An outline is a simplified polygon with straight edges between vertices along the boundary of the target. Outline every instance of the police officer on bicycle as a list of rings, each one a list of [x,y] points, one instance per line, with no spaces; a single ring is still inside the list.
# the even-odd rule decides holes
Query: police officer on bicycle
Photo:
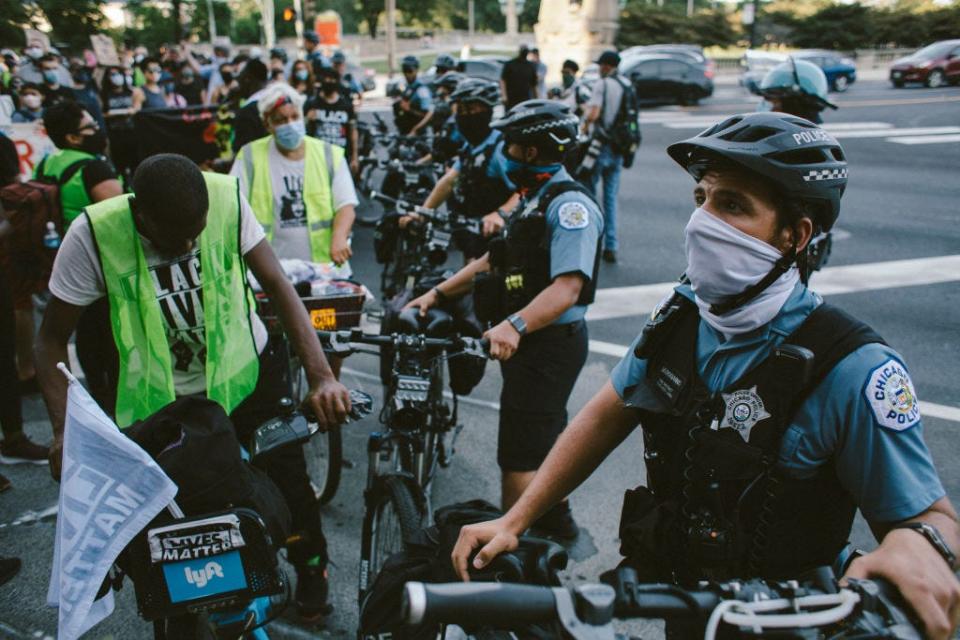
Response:
[[[425,207],[433,209],[446,202],[451,211],[483,221],[483,237],[461,229],[454,233],[454,240],[468,262],[481,256],[488,250],[486,238],[501,231],[509,214],[516,206],[520,197],[514,185],[501,174],[503,147],[501,130],[491,127],[493,108],[501,101],[497,82],[477,78],[465,80],[450,97],[455,109],[454,119],[456,131],[464,141],[455,155],[453,165],[438,182],[424,203]]]
[[[414,56],[410,55],[404,57],[401,62],[401,69],[406,83],[405,87],[393,105],[393,109],[396,127],[401,134],[408,135],[415,135],[427,132],[433,116],[434,108],[432,96],[429,87],[418,78],[419,60]]]
[[[603,223],[599,207],[562,167],[563,156],[576,141],[579,121],[566,106],[554,101],[530,100],[517,105],[491,126],[504,136],[502,164],[506,176],[524,199],[507,224],[505,239],[492,242],[488,253],[407,306],[426,310],[446,298],[464,294],[473,287],[476,315],[493,326],[486,332],[492,357],[501,361],[503,378],[497,459],[502,472],[502,505],[510,509],[530,482],[566,422],[566,403],[587,356],[588,338],[584,316],[596,290],[599,244]],[[560,502],[536,524],[542,533],[562,538],[574,538],[578,531],[566,500]]]
[[[686,278],[660,306],[605,385],[567,427],[526,492],[505,517],[463,529],[452,558],[463,579],[473,549],[482,548],[473,564],[483,566],[499,553],[517,547],[517,535],[582,482],[639,423],[642,428],[648,484],[627,493],[620,528],[621,550],[642,580],[688,584],[703,579],[767,577],[794,578],[814,566],[833,565],[850,577],[883,577],[893,582],[924,623],[927,637],[946,639],[960,620],[960,584],[954,574],[960,539],[956,513],[945,493],[926,445],[916,392],[903,358],[867,326],[829,304],[805,286],[810,274],[822,261],[825,246],[819,240],[835,225],[848,176],[843,149],[829,133],[800,118],[780,113],[754,113],[730,117],[694,137],[670,146],[667,151],[697,182],[694,191],[695,208],[685,228]],[[846,542],[858,508],[881,543],[876,550],[851,560]],[[698,630],[672,627],[667,633],[687,638]]]
[[[105,296],[109,301],[112,335],[119,353],[119,377],[115,407],[108,407],[121,429],[152,415],[180,396],[202,395],[220,404],[230,416],[242,443],[248,441],[256,427],[276,415],[280,399],[288,394],[283,374],[286,363],[269,347],[265,326],[249,303],[246,269],[250,269],[274,303],[287,336],[302,363],[311,387],[304,402],[313,409],[322,430],[342,424],[350,408],[349,394],[333,375],[302,303],[283,272],[235,178],[201,171],[187,157],[160,153],[141,162],[133,178],[133,195],[117,196],[89,206],[73,222],[58,253],[49,286],[52,294],[39,334],[36,351],[38,374],[54,432],[50,456],[51,473],[59,479],[68,384],[56,365],[67,360],[67,343],[84,308]],[[289,507],[298,541],[288,545],[288,557],[298,573],[296,599],[301,615],[310,621],[327,613],[326,542],[320,524],[319,505],[308,476],[301,446],[292,444],[264,457],[260,464],[279,488]]]

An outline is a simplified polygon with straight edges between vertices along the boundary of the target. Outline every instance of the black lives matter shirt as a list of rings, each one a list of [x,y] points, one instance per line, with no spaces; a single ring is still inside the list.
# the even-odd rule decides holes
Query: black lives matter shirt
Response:
[[[356,115],[352,103],[348,97],[340,93],[336,102],[328,103],[322,96],[318,96],[308,101],[304,109],[308,119],[307,130],[310,135],[346,149],[348,159],[351,153],[349,131],[349,126],[356,123]]]
[[[202,274],[199,247],[190,253],[175,257],[163,256],[153,248],[149,241],[141,237],[141,243],[161,313],[162,321],[170,349],[175,391],[178,396],[205,392],[206,384],[205,373],[206,351],[202,287]],[[58,252],[49,286],[51,292],[65,302],[84,307],[106,295],[100,262],[87,215],[82,215],[72,223]],[[241,253],[246,254],[264,238],[264,233],[246,199],[241,196]],[[252,309],[250,319],[257,351],[261,352],[267,341],[266,328]]]

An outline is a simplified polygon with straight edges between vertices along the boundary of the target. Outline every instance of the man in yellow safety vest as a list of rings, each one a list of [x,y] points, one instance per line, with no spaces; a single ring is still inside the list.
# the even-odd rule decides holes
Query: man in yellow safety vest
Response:
[[[55,434],[50,456],[52,474],[59,477],[67,384],[55,365],[67,359],[67,342],[83,309],[102,297],[108,298],[113,336],[119,353],[119,381],[114,412],[120,428],[151,415],[178,397],[197,394],[218,402],[230,416],[243,442],[257,426],[276,413],[278,400],[287,393],[282,374],[285,364],[268,345],[266,329],[250,304],[246,274],[248,267],[272,300],[293,348],[302,361],[311,388],[305,401],[314,411],[323,430],[343,422],[350,407],[349,394],[333,375],[304,308],[284,274],[235,178],[201,172],[187,157],[163,153],[141,162],[133,179],[133,195],[118,196],[90,206],[72,224],[59,251],[50,281],[51,298],[38,338],[36,352],[38,374]],[[309,482],[301,446],[289,446],[267,457],[261,465],[279,488],[291,510],[297,543],[288,546],[288,556],[298,572],[297,601],[304,618],[318,618],[327,612],[327,552],[319,515],[319,505]]]

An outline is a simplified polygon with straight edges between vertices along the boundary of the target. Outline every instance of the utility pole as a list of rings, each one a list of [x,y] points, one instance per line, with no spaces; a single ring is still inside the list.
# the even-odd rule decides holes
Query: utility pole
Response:
[[[694,0],[687,0],[687,5],[686,14],[688,18],[692,17],[694,13]]]
[[[506,22],[507,36],[516,37],[518,33],[518,21],[516,0],[506,0]]]
[[[261,10],[262,23],[264,34],[265,45],[269,48],[274,47],[276,41],[274,0],[260,0],[259,3]]]
[[[475,26],[475,0],[468,0],[468,34],[471,38],[474,36]]]
[[[759,4],[758,0],[752,0],[753,15],[753,19],[750,25],[750,31],[749,35],[750,47],[753,50],[756,46],[756,26],[758,19]]]
[[[303,54],[304,50],[303,42],[304,26],[303,6],[301,0],[293,0],[293,6],[295,14],[295,18],[294,22],[297,47],[298,57]]]
[[[172,0],[172,5],[174,24],[174,41],[179,44],[183,39],[181,4],[181,0]]]
[[[216,41],[217,37],[216,23],[213,0],[207,0],[207,5],[209,25],[210,41],[212,45]]]
[[[396,58],[396,0],[386,0],[387,36],[387,47],[388,77],[392,78],[397,69]]]

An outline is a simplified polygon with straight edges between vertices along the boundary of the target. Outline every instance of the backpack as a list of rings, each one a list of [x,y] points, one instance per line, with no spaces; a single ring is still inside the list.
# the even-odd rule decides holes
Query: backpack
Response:
[[[423,529],[405,544],[403,551],[388,558],[361,603],[358,637],[362,640],[379,640],[385,638],[396,640],[434,640],[439,632],[436,626],[407,627],[401,620],[403,586],[409,581],[440,583],[460,581],[452,569],[450,557],[462,526],[491,520],[501,516],[503,512],[481,499],[442,507],[435,512],[434,526]],[[553,586],[560,586],[558,573],[566,567],[568,560],[567,551],[557,543],[545,539],[524,535],[517,550],[500,556],[479,574],[471,574],[474,581],[502,581]],[[557,638],[554,630],[531,625],[519,631],[518,638]],[[467,629],[469,633],[493,637],[510,637],[491,629]]]
[[[52,222],[60,238],[64,236],[65,228],[59,190],[65,184],[93,158],[77,160],[65,170],[58,180],[42,177],[8,185],[0,189],[0,201],[12,229],[4,241],[2,250],[10,264],[18,266],[10,272],[16,281],[13,286],[33,289],[35,284],[41,290],[45,287],[51,273],[57,249],[45,247],[44,242],[48,224]],[[37,168],[37,176],[43,176],[44,159]]]
[[[623,165],[626,169],[631,167],[636,153],[640,146],[642,138],[639,122],[639,101],[635,90],[630,82],[624,82],[618,75],[611,78],[622,86],[623,93],[617,114],[613,124],[606,132],[607,138],[615,153],[623,157]],[[606,89],[606,84],[604,84],[604,92]]]

